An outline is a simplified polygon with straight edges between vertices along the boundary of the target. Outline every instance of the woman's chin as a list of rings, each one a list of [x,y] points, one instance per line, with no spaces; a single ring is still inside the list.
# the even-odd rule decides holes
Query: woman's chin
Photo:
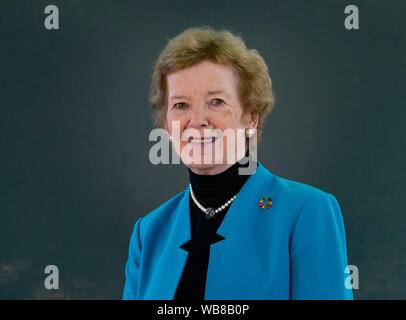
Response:
[[[192,171],[197,174],[209,175],[213,175],[218,174],[222,172],[227,168],[227,164],[219,163],[213,163],[215,162],[209,163],[197,163],[191,162],[188,163],[184,161],[182,162]]]

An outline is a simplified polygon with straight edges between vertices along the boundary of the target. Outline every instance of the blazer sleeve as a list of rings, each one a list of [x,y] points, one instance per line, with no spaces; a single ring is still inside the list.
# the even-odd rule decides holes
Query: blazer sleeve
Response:
[[[352,288],[347,289],[345,285],[345,278],[350,275],[345,273],[345,269],[348,265],[347,260],[346,240],[343,220],[341,211],[337,201],[333,195],[326,193],[320,193],[309,198],[305,204],[298,218],[292,237],[290,249],[291,277],[291,299],[305,300],[309,299],[316,300],[353,300],[353,295]]]
[[[136,222],[134,226],[132,235],[130,239],[128,259],[126,264],[125,271],[125,278],[126,276],[122,300],[138,300],[137,288],[138,289],[139,276],[140,260],[142,245],[141,247],[140,226],[142,218],[141,216]]]

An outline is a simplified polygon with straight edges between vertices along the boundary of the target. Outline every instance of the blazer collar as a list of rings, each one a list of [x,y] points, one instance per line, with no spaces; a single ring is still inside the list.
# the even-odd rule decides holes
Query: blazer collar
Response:
[[[173,299],[189,253],[180,247],[191,239],[189,198],[190,190],[189,185],[181,197],[180,202],[170,218],[173,219],[170,236],[165,246],[171,250],[164,250],[163,261],[166,261],[165,267],[155,274],[155,278],[154,285],[150,288],[150,297],[160,295],[163,299]],[[258,205],[259,199],[265,196],[263,192],[268,192],[270,180],[274,176],[258,162],[258,166],[255,172],[248,179],[229,208],[229,209],[217,232],[220,235],[226,238],[228,245],[236,242],[232,241],[245,233],[252,223],[252,216],[258,209]],[[212,247],[223,243],[222,240],[211,245]],[[146,295],[147,300],[149,296]]]
[[[231,205],[220,226],[216,233],[228,239],[238,236],[239,232],[246,228],[251,218],[250,213],[258,209],[259,199],[269,194],[264,194],[266,183],[269,187],[269,182],[273,179],[273,174],[263,167],[261,163],[258,160],[258,166],[256,170],[245,183],[237,195],[237,196]],[[190,186],[189,184],[183,195],[180,204],[177,209],[174,228],[177,235],[177,247],[183,251],[180,247],[181,246],[191,239],[191,232],[190,211],[189,202]]]

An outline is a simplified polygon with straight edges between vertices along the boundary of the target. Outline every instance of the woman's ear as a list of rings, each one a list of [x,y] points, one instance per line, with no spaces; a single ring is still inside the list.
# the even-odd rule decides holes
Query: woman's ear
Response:
[[[259,121],[259,117],[258,113],[254,112],[250,112],[252,113],[249,113],[248,122],[248,128],[256,129],[258,125]]]

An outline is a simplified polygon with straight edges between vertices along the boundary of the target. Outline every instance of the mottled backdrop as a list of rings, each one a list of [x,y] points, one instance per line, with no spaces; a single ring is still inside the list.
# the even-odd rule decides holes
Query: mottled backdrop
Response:
[[[149,162],[148,153],[153,143],[147,140],[153,124],[147,99],[153,63],[168,40],[190,26],[205,25],[228,29],[242,36],[249,48],[256,48],[268,63],[277,99],[276,106],[266,124],[258,159],[274,174],[314,186],[333,194],[340,203],[346,227],[349,263],[358,266],[360,288],[354,292],[357,299],[406,299],[405,186],[406,141],[405,116],[406,5],[404,1],[291,1],[105,1],[51,0],[21,1],[1,0],[0,9],[0,299],[121,299],[129,239],[135,221],[185,188],[188,183],[185,166],[153,165]],[[349,3],[359,7],[360,30],[344,29],[344,9]],[[60,16],[60,30],[46,30],[44,9],[49,4],[57,5]],[[46,290],[44,268],[50,264],[59,266],[60,290]]]

